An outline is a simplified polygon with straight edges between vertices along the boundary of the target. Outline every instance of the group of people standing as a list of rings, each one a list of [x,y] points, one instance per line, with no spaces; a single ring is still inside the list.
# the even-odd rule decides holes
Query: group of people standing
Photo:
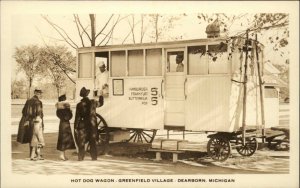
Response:
[[[88,142],[90,146],[90,152],[92,160],[97,160],[97,143],[98,133],[96,112],[96,108],[101,107],[104,102],[103,97],[101,94],[98,99],[89,99],[88,97],[90,90],[83,87],[80,91],[81,101],[77,104],[76,109],[74,127],[74,131],[75,143],[74,141],[71,129],[70,122],[73,116],[72,111],[68,102],[66,102],[66,95],[59,96],[56,106],[56,116],[60,119],[58,137],[57,146],[57,150],[59,150],[59,159],[64,161],[69,159],[66,156],[65,151],[69,149],[76,149],[75,142],[78,148],[78,161],[83,161],[85,154],[85,146]],[[43,91],[39,89],[35,89],[34,96],[26,101],[22,111],[22,117],[19,126],[17,138],[17,142],[24,144],[29,142],[30,150],[30,160],[36,161],[44,159],[41,154],[41,150],[45,145],[43,133],[44,129],[43,114],[43,105],[40,99]]]

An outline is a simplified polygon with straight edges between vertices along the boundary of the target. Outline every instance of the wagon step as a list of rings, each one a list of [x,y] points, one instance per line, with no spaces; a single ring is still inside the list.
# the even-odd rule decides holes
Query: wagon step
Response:
[[[176,150],[172,150],[156,149],[151,148],[147,150],[150,152],[156,152],[156,156],[155,161],[160,161],[162,160],[161,155],[161,153],[172,153],[173,156],[173,160],[171,160],[175,163],[177,162],[178,158],[178,154],[183,153],[185,153],[185,151]]]
[[[179,150],[179,144],[184,142],[188,142],[187,140],[177,139],[161,139],[156,141],[160,141],[160,148],[158,148],[162,150],[162,149],[171,148],[169,147],[173,148],[170,150]],[[176,148],[173,147],[176,145]],[[165,148],[164,147],[165,144]]]

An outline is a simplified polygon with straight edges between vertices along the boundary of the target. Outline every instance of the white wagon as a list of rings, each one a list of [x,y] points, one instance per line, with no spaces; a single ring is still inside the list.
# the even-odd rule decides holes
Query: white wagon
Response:
[[[117,132],[117,130],[130,130],[131,133],[127,141],[142,142],[152,142],[157,130],[172,130],[214,132],[217,134],[209,135],[208,152],[215,160],[226,160],[231,152],[231,148],[235,147],[240,154],[247,156],[252,155],[257,148],[257,142],[255,138],[246,136],[247,132],[273,126],[268,123],[272,121],[272,116],[262,117],[263,107],[267,109],[266,105],[262,106],[261,95],[264,96],[264,90],[260,91],[259,76],[262,76],[263,64],[263,46],[256,47],[256,41],[248,42],[246,51],[244,39],[231,39],[229,44],[227,38],[207,38],[203,39],[169,42],[123,45],[114,45],[98,47],[79,48],[78,53],[78,62],[77,66],[78,78],[76,82],[76,90],[77,102],[79,98],[79,91],[83,86],[91,90],[95,89],[95,80],[98,69],[96,64],[99,60],[104,61],[109,72],[109,95],[105,99],[105,105],[98,109],[99,119],[99,139],[107,140],[109,132]],[[182,54],[184,58],[183,62],[184,68],[182,72],[176,72],[176,58],[177,54]],[[248,54],[246,94],[247,98],[244,102],[244,78],[246,54]],[[94,92],[90,92],[91,99]],[[235,48],[230,45],[235,43]],[[246,112],[243,115],[243,107]]]

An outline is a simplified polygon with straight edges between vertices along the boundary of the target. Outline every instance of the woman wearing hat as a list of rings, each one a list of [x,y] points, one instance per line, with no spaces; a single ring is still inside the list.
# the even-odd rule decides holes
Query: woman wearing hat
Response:
[[[59,159],[64,161],[68,159],[65,154],[65,150],[70,149],[76,149],[72,134],[69,120],[73,117],[72,112],[70,108],[70,104],[67,102],[66,101],[66,94],[62,95],[58,98],[58,102],[56,104],[57,111],[56,112],[57,117],[60,119],[59,130],[58,134],[57,149],[58,150],[60,151]]]

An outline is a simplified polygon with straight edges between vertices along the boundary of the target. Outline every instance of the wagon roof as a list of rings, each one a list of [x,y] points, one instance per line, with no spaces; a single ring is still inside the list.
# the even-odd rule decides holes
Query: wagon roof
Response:
[[[148,43],[130,44],[126,44],[120,45],[122,44],[112,45],[101,46],[89,47],[83,47],[78,49],[79,51],[84,50],[100,50],[105,49],[122,48],[126,48],[145,47],[159,47],[173,45],[182,45],[190,43],[200,43],[215,42],[219,42],[223,41],[227,39],[227,37],[223,37],[221,38],[210,38],[196,39],[186,40],[172,41],[153,43]]]

